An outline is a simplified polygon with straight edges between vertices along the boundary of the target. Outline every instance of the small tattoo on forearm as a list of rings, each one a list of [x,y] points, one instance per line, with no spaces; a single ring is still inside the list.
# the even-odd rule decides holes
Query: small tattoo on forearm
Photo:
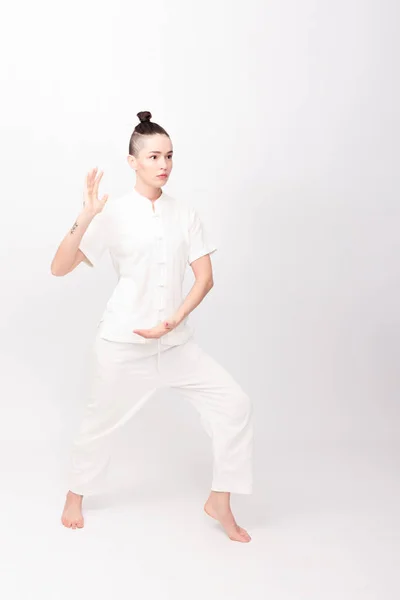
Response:
[[[77,221],[76,221],[70,231],[71,234],[73,234],[75,230],[78,226],[78,225]]]

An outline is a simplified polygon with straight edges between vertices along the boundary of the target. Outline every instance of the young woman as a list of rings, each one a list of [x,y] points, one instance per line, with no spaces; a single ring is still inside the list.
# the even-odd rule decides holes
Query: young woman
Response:
[[[97,168],[87,173],[83,207],[74,225],[62,241],[52,261],[51,270],[55,276],[67,275],[83,261],[90,266],[96,266],[105,250],[109,252],[119,279],[99,323],[93,348],[89,400],[82,422],[72,446],[69,487],[62,516],[62,524],[73,529],[83,527],[82,496],[94,493],[98,482],[106,473],[111,451],[111,441],[116,430],[140,409],[150,396],[160,387],[174,388],[193,403],[212,442],[214,464],[211,491],[204,507],[206,513],[220,522],[230,539],[241,542],[250,542],[250,535],[236,523],[230,505],[230,493],[252,494],[253,430],[252,405],[249,398],[229,373],[198,346],[187,317],[195,309],[214,285],[210,256],[216,249],[208,239],[198,214],[194,208],[166,194],[162,189],[171,174],[173,150],[169,135],[162,127],[151,121],[151,112],[141,112],[129,144],[128,164],[136,173],[136,185],[129,192],[115,199],[108,200],[108,194],[98,199],[98,189],[103,172],[97,173]],[[190,264],[196,280],[186,298],[181,295],[185,268]]]

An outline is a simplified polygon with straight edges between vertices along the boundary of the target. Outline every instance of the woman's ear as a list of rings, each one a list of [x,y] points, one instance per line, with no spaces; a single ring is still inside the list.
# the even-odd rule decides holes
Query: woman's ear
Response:
[[[127,161],[129,165],[133,170],[137,170],[137,163],[136,158],[132,155],[128,155],[127,157]]]

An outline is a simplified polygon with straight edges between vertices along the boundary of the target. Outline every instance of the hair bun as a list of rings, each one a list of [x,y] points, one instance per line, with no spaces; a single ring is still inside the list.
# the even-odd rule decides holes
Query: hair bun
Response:
[[[147,111],[143,111],[138,113],[137,114],[138,119],[139,117],[140,122],[144,122],[149,121],[152,117],[151,112]]]

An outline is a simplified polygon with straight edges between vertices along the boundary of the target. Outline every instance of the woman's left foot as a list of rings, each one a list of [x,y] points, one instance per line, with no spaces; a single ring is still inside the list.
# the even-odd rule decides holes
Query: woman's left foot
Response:
[[[219,521],[222,526],[225,530],[229,538],[234,541],[245,542],[251,541],[251,538],[247,531],[241,527],[237,525],[231,510],[229,503],[229,496],[227,501],[226,492],[212,492],[204,506],[204,511],[213,518]]]

